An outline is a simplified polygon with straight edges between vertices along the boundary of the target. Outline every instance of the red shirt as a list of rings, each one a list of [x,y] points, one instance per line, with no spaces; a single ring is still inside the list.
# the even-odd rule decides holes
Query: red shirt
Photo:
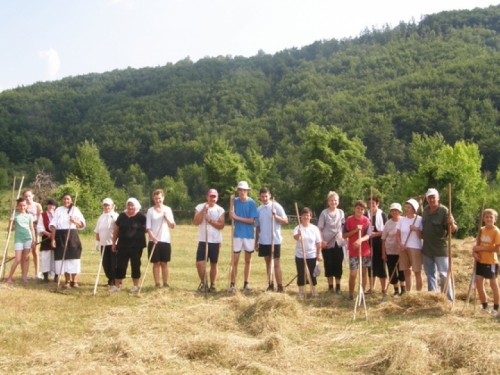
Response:
[[[350,232],[355,229],[356,229],[358,225],[362,225],[361,238],[367,234],[371,234],[370,225],[370,221],[364,214],[360,219],[356,219],[354,215],[347,217],[344,228],[344,233]],[[357,233],[348,238],[348,248],[350,257],[355,257],[359,256],[358,249],[353,246],[354,242],[359,239],[358,233]],[[370,256],[370,249],[368,241],[362,241],[362,251],[361,255],[364,257]]]

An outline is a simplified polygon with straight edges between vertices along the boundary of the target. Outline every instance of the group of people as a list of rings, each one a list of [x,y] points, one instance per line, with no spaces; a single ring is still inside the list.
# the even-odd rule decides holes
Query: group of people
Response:
[[[390,204],[390,218],[379,208],[380,200],[377,196],[371,196],[367,204],[361,200],[356,201],[353,214],[347,217],[339,207],[339,194],[329,191],[326,201],[328,207],[319,214],[317,226],[311,223],[312,211],[305,206],[300,213],[300,221],[293,231],[298,291],[298,296],[305,296],[305,284],[310,283],[312,296],[317,296],[317,265],[322,261],[329,291],[341,294],[344,254],[347,247],[349,262],[348,298],[353,300],[357,274],[361,275],[360,283],[366,295],[374,292],[376,279],[379,279],[382,293],[387,296],[389,284],[393,286],[395,297],[412,290],[414,275],[416,291],[422,290],[422,266],[427,277],[427,290],[436,292],[438,284],[449,300],[453,299],[452,284],[449,277],[448,232],[455,233],[458,227],[453,217],[439,200],[439,192],[432,188],[425,193],[426,207],[413,198],[406,200],[404,208],[398,203]],[[152,193],[154,206],[148,209],[146,215],[141,213],[141,204],[134,198],[128,198],[125,212],[117,213],[110,197],[103,200],[103,211],[95,227],[96,250],[101,252],[103,267],[111,293],[120,292],[130,262],[133,286],[129,291],[138,292],[142,252],[147,247],[149,260],[152,264],[155,287],[168,287],[168,266],[172,255],[170,230],[176,226],[171,208],[163,204],[166,194],[159,188]],[[35,260],[35,277],[48,282],[50,273],[55,273],[54,282],[64,275],[64,288],[77,288],[82,246],[77,232],[87,226],[80,210],[74,206],[72,195],[64,194],[60,208],[55,200],[49,198],[45,211],[33,199],[33,193],[29,188],[17,202],[17,211],[9,224],[10,229],[15,229],[15,257],[6,283],[12,283],[16,266],[21,265],[22,280],[27,283],[30,252]],[[251,189],[245,180],[237,184],[237,196],[231,196],[229,216],[232,224],[230,280],[229,292],[235,292],[240,254],[244,254],[243,291],[250,291],[251,256],[255,252],[265,260],[269,291],[283,292],[283,279],[280,262],[282,241],[281,226],[288,224],[288,218],[282,206],[272,198],[271,191],[264,186],[259,192],[260,206],[248,194]],[[207,191],[206,202],[196,205],[193,223],[199,227],[196,266],[200,282],[200,290],[215,292],[218,273],[218,263],[226,212],[217,202],[220,197],[216,189]],[[484,309],[494,315],[498,314],[499,298],[497,256],[500,245],[500,231],[495,225],[498,215],[493,209],[486,209],[483,215],[484,225],[472,250],[475,263],[476,287]],[[488,310],[484,279],[490,280],[494,303],[492,311]],[[38,267],[37,236],[41,237],[40,248],[41,274]]]

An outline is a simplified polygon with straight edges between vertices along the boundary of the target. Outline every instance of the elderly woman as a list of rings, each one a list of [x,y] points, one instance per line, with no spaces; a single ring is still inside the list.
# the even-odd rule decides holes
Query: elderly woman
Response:
[[[64,287],[67,288],[73,287],[78,288],[77,276],[81,271],[80,256],[81,258],[82,247],[77,230],[85,229],[86,223],[84,217],[78,208],[74,206],[72,197],[68,192],[62,196],[62,205],[55,210],[54,215],[50,223],[52,238],[52,247],[55,247],[54,257],[56,271],[60,277],[64,273],[66,283]]]
[[[168,287],[168,264],[171,259],[171,249],[170,230],[176,226],[171,208],[163,204],[164,198],[164,192],[160,189],[156,189],[152,195],[155,205],[147,211],[146,230],[149,235],[148,252],[148,257],[153,265],[153,275],[156,288],[161,287],[159,279],[161,269],[162,277],[163,287]]]
[[[340,286],[342,274],[342,264],[344,257],[343,247],[346,243],[342,237],[343,228],[345,221],[345,216],[343,210],[337,208],[339,203],[339,197],[336,192],[330,191],[327,197],[328,208],[322,211],[319,217],[318,224],[322,239],[322,253],[324,261],[325,275],[329,285],[329,291],[333,293],[333,280],[335,276],[335,293],[341,294]]]
[[[382,258],[387,264],[388,270],[390,277],[389,283],[394,286],[394,292],[393,296],[397,297],[405,293],[406,289],[404,272],[399,272],[395,269],[399,263],[399,246],[397,242],[397,226],[400,220],[402,212],[402,206],[398,203],[392,203],[390,209],[391,219],[386,222],[381,238],[382,240]],[[401,290],[398,287],[398,281],[399,282]]]
[[[52,272],[56,275],[53,281],[57,282],[58,280],[57,272],[55,267],[54,258],[54,248],[51,243],[51,235],[50,223],[54,215],[57,203],[54,199],[48,199],[46,206],[46,211],[41,214],[37,226],[37,233],[42,237],[40,245],[40,249],[41,267],[43,275],[43,282],[45,283],[49,282],[49,273]]]
[[[126,203],[126,208],[125,212],[119,214],[116,223],[113,234],[112,245],[112,251],[117,253],[117,266],[115,274],[115,285],[108,292],[113,293],[121,291],[121,284],[126,275],[128,263],[130,261],[132,272],[133,286],[130,291],[132,293],[138,292],[139,288],[138,285],[140,277],[141,258],[143,250],[146,246],[146,216],[140,212],[141,206],[136,198],[129,198]]]
[[[400,219],[397,226],[397,241],[400,249],[399,266],[399,270],[404,271],[407,291],[411,291],[412,285],[412,280],[411,276],[412,270],[415,275],[416,283],[416,291],[422,291],[422,277],[421,273],[423,260],[422,251],[422,217],[417,214],[419,207],[419,203],[414,199],[409,199],[405,204],[405,216]]]
[[[105,198],[102,203],[103,205],[103,211],[96,224],[95,230],[96,250],[101,251],[102,257],[102,265],[106,276],[108,280],[108,286],[114,286],[116,263],[116,253],[112,251],[113,237],[116,219],[117,219],[118,215],[114,210],[115,206],[111,198]]]
[[[312,282],[312,297],[318,297],[315,287],[317,283],[316,277],[313,274],[317,261],[322,261],[321,246],[322,241],[320,232],[317,226],[316,226],[311,223],[312,211],[306,207],[302,209],[300,219],[302,223],[295,227],[293,233],[293,238],[297,241],[295,249],[296,251],[295,259],[297,274],[297,283],[299,291],[297,296],[304,297],[305,295],[305,285],[306,279],[305,262],[307,265],[307,272],[309,272]]]

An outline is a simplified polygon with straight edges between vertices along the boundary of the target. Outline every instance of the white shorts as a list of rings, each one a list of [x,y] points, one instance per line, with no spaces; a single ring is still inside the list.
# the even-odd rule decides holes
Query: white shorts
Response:
[[[243,249],[246,252],[250,253],[254,252],[255,246],[255,241],[254,239],[242,238],[233,238],[233,251],[236,253],[240,253]]]
[[[17,251],[21,251],[31,249],[32,243],[32,241],[31,240],[24,243],[14,243],[14,250]]]
[[[81,272],[80,269],[80,259],[71,259],[63,261],[59,260],[55,260],[55,271],[58,275],[60,273],[62,274],[66,273],[73,274],[78,274]],[[62,270],[61,272],[61,263],[63,263]]]

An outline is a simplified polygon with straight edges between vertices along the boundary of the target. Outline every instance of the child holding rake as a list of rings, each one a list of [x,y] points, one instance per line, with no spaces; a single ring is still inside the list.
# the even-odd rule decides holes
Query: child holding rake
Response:
[[[29,265],[29,258],[30,250],[34,250],[36,246],[36,239],[32,216],[27,211],[27,201],[23,198],[17,199],[17,209],[18,211],[15,216],[10,218],[13,223],[12,229],[15,230],[14,248],[15,252],[15,258],[6,282],[10,284],[13,283],[12,277],[18,265],[21,264],[22,276],[23,282],[28,282],[27,276]]]
[[[354,291],[356,279],[358,271],[358,267],[362,267],[362,287],[365,291],[367,279],[367,268],[371,266],[369,239],[371,235],[371,224],[369,219],[364,214],[367,208],[366,204],[362,199],[355,202],[354,210],[354,214],[348,217],[346,220],[344,228],[343,238],[348,239],[349,257],[349,266],[350,270],[349,277],[349,299],[354,300]],[[358,257],[361,250],[362,261],[360,266]],[[361,239],[358,233],[361,229]]]
[[[482,218],[485,224],[481,229],[477,243],[472,250],[472,255],[477,263],[475,276],[476,280],[476,286],[481,303],[483,312],[489,313],[493,316],[498,316],[499,300],[499,288],[497,280],[498,272],[498,259],[497,255],[500,247],[500,229],[494,225],[498,218],[498,212],[492,209],[485,209]],[[493,309],[489,312],[486,294],[484,288],[484,280],[489,279],[491,289],[493,293]]]

